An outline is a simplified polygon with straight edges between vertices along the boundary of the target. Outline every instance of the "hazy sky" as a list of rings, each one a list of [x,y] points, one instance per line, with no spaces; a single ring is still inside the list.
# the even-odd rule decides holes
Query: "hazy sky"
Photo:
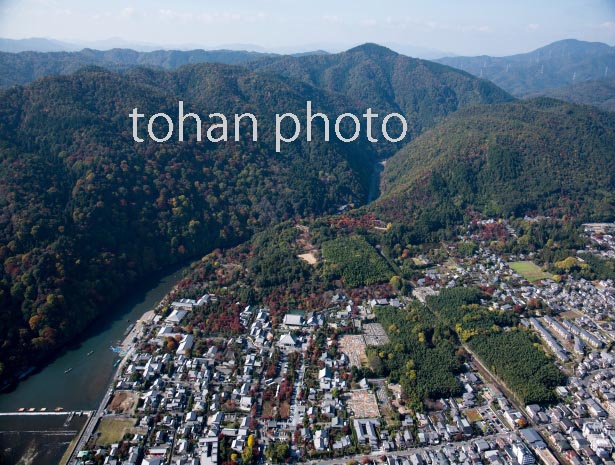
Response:
[[[86,0],[0,0],[0,38],[46,37],[72,41],[91,41],[117,37],[133,42],[155,43],[167,46],[191,44],[206,47],[235,43],[260,45],[269,49],[342,48],[365,42],[419,46],[461,54],[483,54],[502,55],[528,51],[560,39],[571,38],[615,44],[615,0],[442,0],[421,2],[409,0],[388,1],[314,0],[307,1],[255,0],[212,1],[108,0],[97,2]]]

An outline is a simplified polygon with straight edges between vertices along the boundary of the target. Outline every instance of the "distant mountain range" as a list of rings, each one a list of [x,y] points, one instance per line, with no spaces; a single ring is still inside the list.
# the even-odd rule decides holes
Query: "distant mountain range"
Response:
[[[9,52],[14,53],[26,51],[42,52],[79,51],[85,48],[104,51],[115,49],[130,49],[141,52],[147,52],[163,50],[179,50],[183,51],[204,50],[223,50],[256,52],[267,54],[279,54],[300,56],[305,54],[336,53],[352,48],[355,44],[349,43],[332,43],[318,42],[296,46],[286,46],[264,47],[260,45],[249,43],[226,43],[205,47],[201,44],[188,43],[178,44],[172,46],[142,42],[129,41],[119,38],[110,38],[105,40],[72,42],[43,38],[11,39],[0,38],[0,52]],[[452,55],[449,53],[428,47],[424,47],[400,43],[385,43],[384,45],[404,55],[426,59],[434,59]]]
[[[36,38],[14,39],[0,38],[0,51],[5,52],[15,53],[27,51],[34,52],[72,52],[81,50],[87,48],[104,51],[120,48],[133,50],[143,52],[174,49],[179,50],[190,50],[203,49],[203,47],[195,44],[186,44],[179,46],[171,47],[167,47],[151,43],[130,41],[114,37],[102,40],[90,41],[65,41],[47,38]],[[242,51],[267,52],[264,48],[253,44],[228,44],[220,45],[215,49],[225,49]]]
[[[51,52],[78,50],[71,44],[53,39],[41,38],[12,39],[0,38],[0,51],[5,52],[16,53],[26,51]]]
[[[542,92],[538,92],[533,96],[542,95],[573,103],[591,105],[603,110],[610,111],[615,111],[615,76],[608,79],[583,82],[571,85],[553,89],[548,89]]]
[[[45,76],[70,74],[82,68],[89,66],[98,66],[115,71],[124,71],[139,66],[143,66],[160,69],[174,69],[187,64],[213,62],[227,64],[237,64],[263,57],[268,55],[255,52],[224,50],[207,51],[203,50],[182,51],[172,50],[161,50],[150,52],[140,52],[128,49],[115,49],[104,51],[85,49],[77,52],[28,52],[14,53],[0,52],[0,88],[5,88],[17,84],[25,84]]]
[[[174,69],[187,64],[212,62],[228,64],[242,64],[256,70],[267,70],[312,83],[318,86],[328,79],[332,81],[327,87],[333,91],[335,82],[356,85],[353,78],[343,77],[344,69],[330,70],[326,73],[320,73],[319,67],[327,67],[327,52],[321,49],[286,55],[268,53],[261,47],[251,44],[227,44],[228,49],[212,50],[151,50],[147,44],[134,45],[150,51],[115,48],[108,50],[87,49],[76,51],[55,51],[59,49],[70,49],[76,45],[45,39],[26,39],[19,41],[0,39],[0,48],[11,52],[0,52],[0,88],[27,83],[48,75],[70,74],[86,66],[94,65],[117,71],[125,71],[137,66],[145,66],[160,69]],[[589,104],[608,110],[613,108],[611,87],[615,73],[615,48],[602,43],[585,42],[571,39],[553,43],[532,52],[505,57],[480,56],[476,57],[447,57],[434,60],[438,63],[453,67],[490,81],[517,97],[545,95],[577,103]],[[91,44],[106,48],[113,46],[127,46],[131,44],[118,39]],[[301,64],[315,69],[298,70],[292,58],[314,56],[313,60]],[[405,71],[410,77],[416,70],[398,68],[396,78],[400,79]],[[411,54],[417,48],[395,44],[396,48]],[[40,49],[45,52],[31,52],[11,53],[28,48]],[[323,82],[315,84],[313,77],[314,73],[319,74]],[[349,71],[353,63],[347,63],[345,71]],[[362,73],[355,65],[354,74]],[[436,66],[423,61],[423,66]],[[340,79],[330,77],[337,72]],[[237,50],[243,48],[256,51]],[[413,99],[422,98],[414,94]],[[425,48],[425,55],[430,55]]]
[[[478,77],[490,80],[515,96],[524,96],[560,87],[608,78],[615,76],[615,48],[606,44],[569,39],[556,42],[528,53],[502,57],[481,56],[471,57],[452,57],[442,58],[435,61],[469,72]]]

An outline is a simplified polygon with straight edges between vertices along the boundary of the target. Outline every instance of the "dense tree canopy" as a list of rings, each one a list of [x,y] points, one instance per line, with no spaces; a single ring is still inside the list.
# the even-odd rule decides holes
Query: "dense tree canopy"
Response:
[[[491,106],[458,112],[436,128],[425,133],[406,146],[387,162],[383,177],[384,193],[374,204],[374,209],[390,219],[405,220],[411,219],[432,229],[436,226],[445,227],[447,218],[459,221],[466,210],[473,209],[489,216],[520,217],[539,214],[557,217],[569,216],[585,220],[612,220],[615,216],[615,152],[612,147],[615,136],[615,114],[547,99],[536,99],[531,101]],[[433,215],[425,216],[426,211],[442,219],[434,224]]]
[[[306,86],[282,81],[274,77],[258,77],[243,69],[220,65],[197,65],[169,73],[140,70],[125,76],[95,69],[81,71],[73,76],[47,78],[23,88],[12,88],[0,94],[0,262],[0,299],[4,313],[0,325],[0,361],[12,369],[42,357],[80,331],[108,304],[149,271],[208,252],[216,247],[236,244],[246,240],[254,231],[295,216],[310,216],[328,212],[343,203],[365,201],[370,155],[368,148],[357,155],[354,144],[322,143],[322,133],[315,129],[314,142],[289,144],[281,155],[274,152],[271,134],[253,142],[249,131],[243,131],[241,140],[218,144],[171,140],[167,144],[133,143],[128,114],[134,106],[149,115],[161,110],[175,115],[178,98],[184,99],[189,109],[205,116],[210,108],[230,114],[241,108],[265,115],[259,122],[269,125],[278,105],[290,109],[304,107]],[[326,96],[312,89],[314,102],[324,101]]]
[[[502,379],[521,401],[527,404],[538,403],[547,403],[555,400],[554,388],[564,383],[565,377],[555,365],[548,359],[543,351],[535,347],[531,337],[526,331],[519,330],[475,336],[469,343],[470,347],[476,352],[486,366]]]

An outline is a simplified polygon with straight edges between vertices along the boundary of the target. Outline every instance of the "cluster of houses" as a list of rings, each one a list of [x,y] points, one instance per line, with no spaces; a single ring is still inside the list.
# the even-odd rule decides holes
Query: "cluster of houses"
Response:
[[[332,328],[351,328],[368,330],[364,320],[372,317],[376,306],[392,306],[404,311],[404,298],[373,298],[356,305],[340,292],[329,299],[330,307],[317,312],[288,312],[280,321],[272,317],[268,307],[245,307],[239,318],[246,333],[233,339],[207,338],[203,342],[181,328],[192,311],[216,299],[213,295],[173,302],[167,312],[156,315],[144,336],[147,347],[158,346],[160,350],[131,352],[114,386],[115,392],[127,392],[139,399],[131,412],[107,409],[105,418],[134,418],[135,423],[128,449],[120,444],[98,444],[81,454],[77,463],[86,464],[98,455],[105,465],[212,465],[220,463],[222,455],[228,456],[228,448],[240,457],[254,436],[261,452],[283,441],[290,444],[290,460],[315,460],[346,457],[360,458],[367,454],[373,462],[385,460],[388,465],[447,464],[557,464],[563,461],[573,464],[614,463],[615,434],[615,358],[605,350],[615,338],[615,327],[604,321],[614,317],[615,297],[613,282],[596,283],[569,278],[561,284],[549,279],[530,284],[509,267],[509,263],[483,245],[471,258],[456,258],[457,266],[427,268],[413,296],[422,301],[442,288],[474,283],[494,289],[491,305],[504,311],[538,298],[556,314],[576,310],[566,317],[537,316],[522,321],[539,335],[551,354],[574,373],[567,385],[558,387],[559,404],[548,407],[529,405],[519,411],[501,392],[489,385],[468,364],[468,371],[457,376],[465,390],[458,398],[442,399],[427,413],[405,411],[400,405],[400,391],[393,385],[376,386],[367,380],[350,380],[351,360],[344,351],[325,351],[309,361],[306,354],[316,335],[325,332],[326,349],[335,344]],[[605,233],[593,231],[596,241],[610,240]],[[286,395],[284,403],[277,401],[282,385]],[[373,407],[361,411],[360,398]],[[278,360],[274,375],[270,374],[272,359]],[[370,340],[386,337],[375,331]],[[396,400],[390,403],[387,392]]]
[[[561,283],[547,282],[548,285],[542,293],[543,300],[554,310],[561,312],[571,310],[576,310],[580,311],[589,317],[600,320],[605,316],[605,310],[611,309],[615,309],[615,291],[614,284],[612,280],[594,282],[583,279],[576,279],[569,277],[565,283]]]
[[[557,282],[549,278],[530,283],[509,266],[510,261],[523,260],[530,258],[522,255],[517,257],[512,256],[505,259],[495,253],[486,244],[480,246],[472,256],[464,258],[454,257],[458,266],[435,267],[425,270],[425,278],[418,279],[418,287],[435,290],[445,287],[453,287],[469,283],[494,288],[492,304],[496,309],[511,310],[515,305],[524,306],[532,299],[536,299],[545,304],[556,313],[577,310],[593,320],[601,320],[609,316],[607,309],[615,309],[615,284],[613,280],[591,281],[569,277],[564,282]],[[473,234],[462,239],[468,241],[479,238]],[[615,331],[610,335],[615,337]]]
[[[519,435],[514,434],[507,437],[502,436],[491,439],[482,439],[465,443],[461,445],[455,445],[451,444],[438,448],[420,450],[404,456],[393,454],[386,456],[386,465],[425,465],[429,464],[440,465],[462,465],[487,464],[496,465],[519,464],[528,465],[537,463],[535,457]]]
[[[526,409],[528,418],[540,426],[543,436],[550,447],[568,463],[576,465],[587,464],[613,464],[613,452],[615,445],[615,431],[608,418],[615,413],[610,401],[606,400],[605,393],[612,394],[607,384],[596,380],[602,380],[603,375],[586,379],[571,378],[567,386],[561,386],[556,389],[562,400],[559,404],[544,408],[537,405],[528,405]]]
[[[583,225],[585,233],[590,240],[590,244],[585,248],[588,253],[599,255],[605,258],[615,259],[615,223],[596,223]]]
[[[522,321],[526,326],[533,328],[560,363],[565,363],[571,360],[573,354],[576,360],[582,360],[586,352],[600,351],[615,340],[615,324],[611,322],[615,317],[615,284],[612,280],[598,281],[591,281],[569,277],[563,282],[557,282],[549,278],[530,283],[509,266],[510,261],[532,258],[523,256],[503,258],[491,251],[487,244],[481,244],[471,257],[448,257],[456,260],[456,266],[448,265],[426,271],[423,283],[431,284],[414,290],[415,297],[423,301],[428,296],[438,292],[440,288],[470,284],[483,286],[492,289],[492,298],[489,303],[493,308],[509,311],[516,307],[523,308],[536,301],[557,315],[566,314],[566,318],[546,316]],[[601,234],[594,231],[612,231],[610,224],[585,225],[592,228],[592,235]],[[462,240],[478,239],[477,235],[469,235]]]
[[[318,457],[343,456],[349,453],[403,454],[422,447],[425,451],[406,456],[410,463],[424,463],[444,457],[457,457],[452,463],[475,463],[483,457],[506,459],[504,449],[494,451],[495,439],[485,446],[491,432],[488,428],[474,428],[465,412],[484,402],[476,397],[483,383],[472,371],[459,376],[466,390],[461,398],[440,400],[441,411],[435,415],[407,412],[398,427],[390,428],[384,421],[379,408],[389,409],[391,405],[379,405],[377,389],[364,379],[352,384],[345,375],[350,372],[350,359],[342,350],[333,355],[324,350],[314,367],[304,357],[312,335],[329,325],[344,326],[371,313],[371,309],[380,305],[404,306],[397,298],[367,300],[357,313],[352,302],[339,293],[331,301],[331,308],[311,314],[288,313],[276,328],[267,309],[246,307],[239,316],[246,334],[232,339],[211,338],[194,354],[196,339],[192,334],[183,333],[181,329],[191,311],[211,298],[173,302],[166,314],[157,314],[144,333],[143,347],[159,346],[160,350],[136,350],[129,352],[124,368],[115,381],[115,394],[130,394],[137,399],[132,409],[125,410],[109,405],[105,413],[106,420],[134,418],[127,449],[119,444],[95,445],[93,449],[84,450],[76,463],[85,464],[101,460],[106,465],[212,465],[220,463],[223,446],[239,456],[245,451],[250,434],[257,438],[261,453],[271,444],[289,442],[292,460],[300,460],[307,449]],[[264,415],[264,390],[274,388],[276,398],[289,370],[290,356],[301,354],[286,414]],[[350,405],[351,398],[365,398],[377,415],[364,416],[361,404]],[[279,360],[275,376],[267,378],[264,370],[275,353]],[[433,454],[429,448],[459,440],[464,440]],[[177,348],[169,351],[167,342],[171,339],[178,341]],[[371,337],[378,339],[380,331],[372,323]],[[510,451],[521,448],[520,443],[510,444]],[[391,390],[399,400],[400,391],[391,385]],[[334,342],[330,335],[325,340],[329,348]],[[485,438],[476,444],[476,436]]]
[[[615,455],[615,382],[614,357],[610,350],[615,337],[615,283],[611,280],[593,282],[569,277],[563,282],[546,279],[530,283],[509,267],[509,261],[531,258],[521,256],[504,259],[483,245],[469,258],[454,257],[456,266],[434,267],[425,271],[425,278],[420,282],[424,287],[415,290],[415,297],[424,300],[426,296],[436,293],[442,288],[470,284],[476,284],[493,289],[492,307],[503,310],[511,310],[516,306],[525,307],[534,298],[549,309],[555,315],[523,319],[522,323],[536,332],[551,355],[560,362],[559,366],[571,375],[568,384],[557,388],[561,403],[547,408],[529,404],[524,412],[513,412],[503,406],[498,413],[514,428],[519,415],[526,417],[536,425],[540,433],[535,439],[524,437],[523,441],[535,457],[544,463],[596,464],[600,463],[611,464]],[[615,259],[615,224],[586,225],[586,232],[593,242],[588,252]],[[526,463],[509,459],[502,463]],[[549,450],[559,456],[548,458]],[[477,240],[478,236],[465,238]]]

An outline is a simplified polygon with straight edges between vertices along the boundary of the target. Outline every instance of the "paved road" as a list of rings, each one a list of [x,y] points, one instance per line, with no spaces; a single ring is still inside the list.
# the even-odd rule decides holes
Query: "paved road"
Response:
[[[300,406],[298,400],[299,393],[303,386],[304,377],[305,373],[305,362],[304,355],[302,352],[302,360],[301,365],[298,371],[298,376],[294,386],[294,395],[291,400],[290,407],[294,409],[294,414],[290,418],[292,421],[292,425],[295,426],[302,425],[303,421],[303,417],[305,410],[305,406]]]

